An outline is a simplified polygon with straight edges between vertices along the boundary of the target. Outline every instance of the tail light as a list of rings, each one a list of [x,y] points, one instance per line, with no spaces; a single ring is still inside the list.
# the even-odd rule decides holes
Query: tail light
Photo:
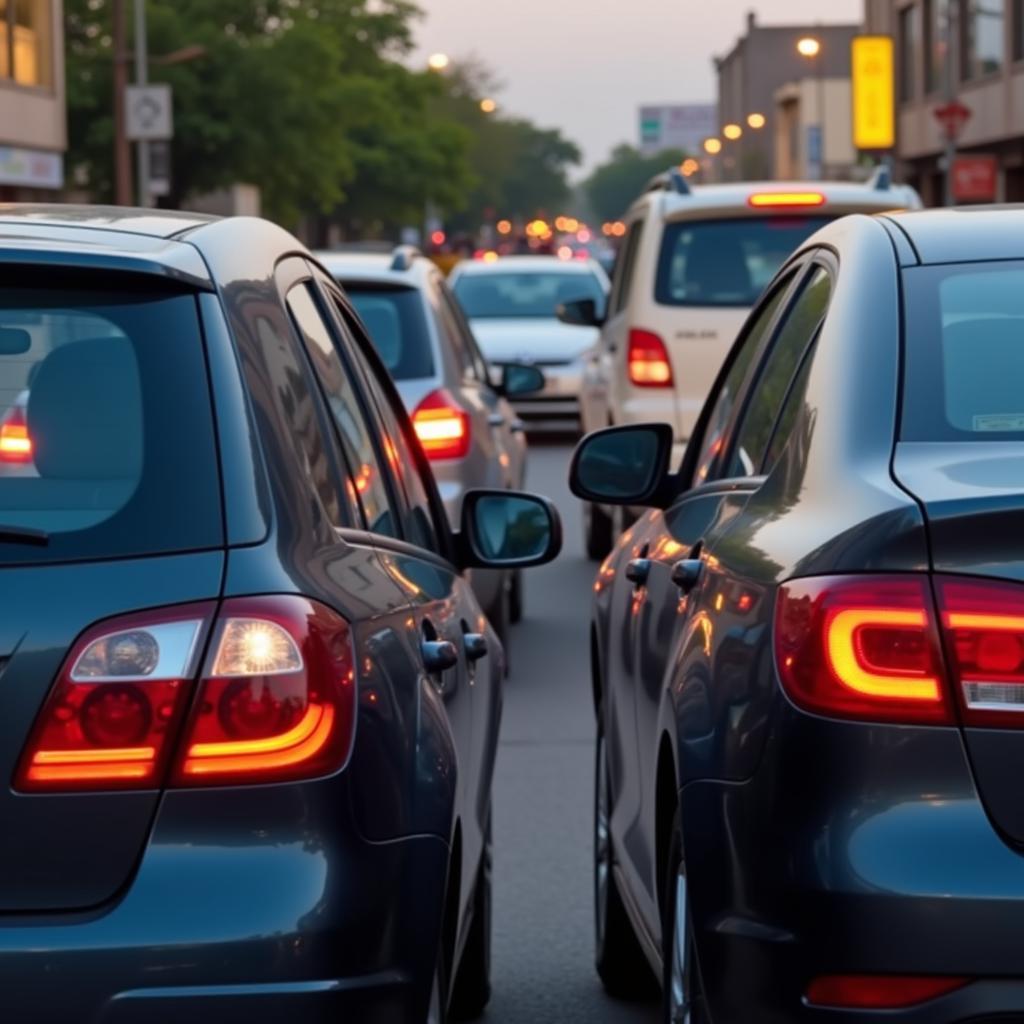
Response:
[[[416,434],[427,457],[432,460],[455,459],[466,457],[470,449],[471,431],[469,416],[446,390],[440,389],[431,393],[419,404],[412,417]]]
[[[31,461],[33,456],[33,445],[28,430],[26,418],[23,410],[19,407],[13,407],[0,425],[0,462],[15,463],[27,463]]]
[[[644,330],[634,329],[629,332],[627,351],[628,377],[632,384],[639,387],[648,387],[671,388],[674,382],[671,363],[667,349],[662,339],[657,334]]]
[[[87,631],[70,652],[37,722],[19,766],[16,788],[28,792],[88,789],[158,788],[170,773],[172,784],[189,786],[283,781],[326,774],[342,767],[351,751],[355,722],[354,660],[348,623],[327,608],[296,596],[231,599],[224,604],[215,622],[213,603],[186,606],[109,621]],[[197,692],[194,680],[211,627],[214,633]]]
[[[753,209],[769,209],[811,207],[820,207],[826,204],[826,197],[821,192],[769,192],[765,193],[755,193],[749,196],[748,203]]]
[[[949,725],[956,719],[943,679],[941,654],[927,577],[899,576],[895,577],[841,577],[795,580],[781,587],[776,611],[775,642],[777,666],[785,689],[793,701],[806,710],[834,717]]]
[[[833,975],[816,978],[808,988],[806,998],[808,1003],[823,1007],[878,1010],[900,1009],[919,1005],[963,987],[969,983],[969,978],[889,975]]]

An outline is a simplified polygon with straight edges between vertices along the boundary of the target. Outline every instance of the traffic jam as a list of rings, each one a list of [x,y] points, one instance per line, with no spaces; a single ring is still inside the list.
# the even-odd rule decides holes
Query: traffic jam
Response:
[[[941,175],[894,157],[896,119],[878,110],[879,60],[895,106],[937,69],[899,64],[934,5],[877,4],[896,13],[895,35],[855,30],[851,54],[857,173],[827,175],[829,140],[819,119],[809,175],[747,174],[729,144],[772,126],[757,112],[636,184],[612,220],[595,201],[501,216],[468,235],[429,211],[422,237],[353,228],[345,239],[292,230],[286,217],[193,213],[186,205],[16,201],[0,204],[0,788],[0,1018],[13,1024],[436,1024],[468,1020],[645,1024],[1008,1024],[1024,1020],[1024,355],[1024,208],[1008,202],[1011,178],[994,156],[957,153],[972,118],[946,61],[948,93],[928,110]],[[748,32],[786,32],[787,48],[819,64],[804,85],[823,104],[833,86],[817,35],[759,24],[751,13]],[[473,66],[449,95],[488,122],[498,104],[466,94]],[[948,34],[974,24],[975,4],[943,5]],[[424,75],[455,74],[439,53]]]

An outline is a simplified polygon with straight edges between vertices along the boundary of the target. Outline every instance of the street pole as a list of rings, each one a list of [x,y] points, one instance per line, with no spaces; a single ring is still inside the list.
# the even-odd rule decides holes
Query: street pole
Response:
[[[825,142],[825,91],[822,60],[825,47],[821,47],[815,59],[815,63],[817,78],[818,106],[819,144],[820,149],[818,171],[819,180],[825,180],[826,147]]]
[[[955,78],[953,60],[956,36],[957,3],[950,0],[947,7],[945,42],[945,97],[947,105],[953,103],[956,99]],[[944,204],[947,208],[955,204],[953,186],[953,168],[957,151],[956,135],[954,126],[951,121],[946,130]]]
[[[117,205],[130,205],[132,196],[131,149],[126,130],[125,92],[127,81],[126,29],[124,0],[112,0],[112,26],[114,70],[113,80],[114,134],[114,200]]]
[[[144,86],[148,84],[148,48],[146,24],[145,0],[135,0],[134,6],[135,24],[135,76],[137,85]],[[149,207],[153,204],[150,192],[150,151],[148,141],[137,141],[138,206]]]

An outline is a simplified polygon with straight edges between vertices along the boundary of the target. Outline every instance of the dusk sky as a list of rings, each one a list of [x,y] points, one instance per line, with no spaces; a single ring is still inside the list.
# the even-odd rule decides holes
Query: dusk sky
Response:
[[[454,59],[473,54],[494,70],[506,87],[496,97],[507,112],[524,115],[543,125],[560,128],[584,150],[584,170],[601,161],[618,142],[636,142],[636,108],[643,103],[710,101],[716,97],[711,56],[725,54],[744,31],[747,11],[753,7],[764,24],[793,24],[823,22],[860,22],[864,0],[765,0],[760,5],[747,0],[416,0],[427,15],[417,29],[420,61],[435,52],[445,52]]]

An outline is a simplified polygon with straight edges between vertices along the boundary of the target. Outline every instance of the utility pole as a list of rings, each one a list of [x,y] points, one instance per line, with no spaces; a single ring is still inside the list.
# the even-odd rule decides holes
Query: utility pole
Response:
[[[148,84],[148,44],[146,26],[145,0],[135,0],[134,7],[135,35],[135,77],[137,85],[144,86]],[[150,167],[150,150],[148,141],[142,140],[136,143],[137,149],[138,203],[139,207],[149,207],[153,204],[150,189],[151,172]]]
[[[954,70],[954,60],[955,42],[957,38],[956,25],[958,3],[953,0],[949,0],[947,7],[945,42],[945,64],[944,68],[945,86],[945,98],[947,105],[952,105],[956,100],[956,82]],[[955,204],[953,184],[953,169],[957,151],[956,131],[951,123],[946,133],[945,162],[945,176],[944,203],[947,208]]]
[[[113,78],[114,134],[114,191],[115,203],[119,205],[130,205],[132,196],[131,149],[126,130],[125,92],[127,80],[126,26],[124,0],[112,0],[114,74]]]

